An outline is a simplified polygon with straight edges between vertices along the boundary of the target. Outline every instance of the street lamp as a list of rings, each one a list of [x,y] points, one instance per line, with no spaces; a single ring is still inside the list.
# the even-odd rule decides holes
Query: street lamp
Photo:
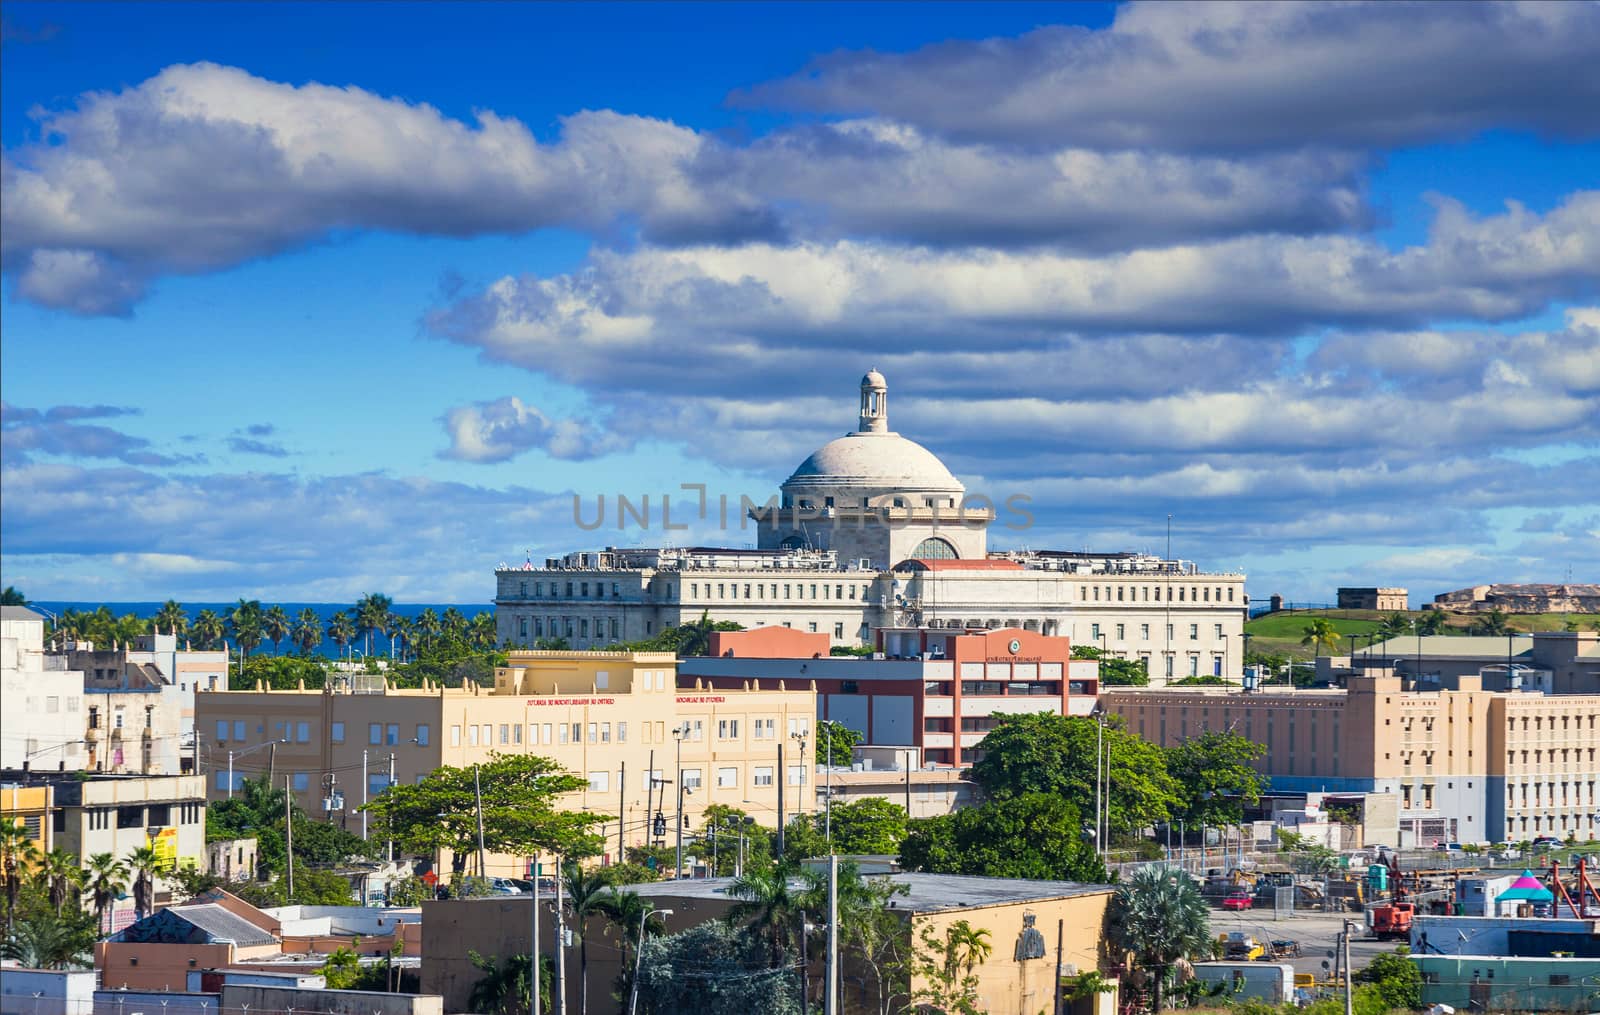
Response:
[[[639,936],[636,946],[636,958],[635,973],[630,994],[629,1015],[636,1015],[639,976],[642,965],[642,948],[645,941],[646,925],[648,918],[653,915],[670,916],[675,912],[671,909],[653,909],[647,907],[641,915]]]
[[[800,797],[802,801],[806,792],[806,784],[804,776],[807,767],[806,742],[806,737],[804,733],[797,732],[790,734],[790,738],[798,743],[799,749],[798,759],[800,763],[799,767],[801,774],[801,784],[799,788]],[[780,777],[786,778],[786,773],[780,773]]]
[[[1103,750],[1105,717],[1106,713],[1102,703],[1098,700],[1089,714],[1097,723],[1096,756],[1095,808],[1094,816],[1096,845],[1103,859],[1105,855],[1104,833],[1103,825],[1109,823],[1102,820],[1102,782],[1108,775],[1109,764],[1103,765]],[[1110,787],[1106,786],[1107,794]]]
[[[229,749],[228,754],[228,776],[227,799],[232,800],[234,788],[234,763],[235,757],[243,757],[261,749],[274,748],[279,744],[286,744],[290,742],[287,738],[268,741],[239,751]]]
[[[688,724],[686,721],[682,726],[673,728],[672,733],[676,742],[678,791],[677,798],[676,829],[676,864],[674,876],[675,880],[682,877],[683,867],[683,808],[684,796],[688,789],[684,781],[681,754],[682,743],[688,732]]]

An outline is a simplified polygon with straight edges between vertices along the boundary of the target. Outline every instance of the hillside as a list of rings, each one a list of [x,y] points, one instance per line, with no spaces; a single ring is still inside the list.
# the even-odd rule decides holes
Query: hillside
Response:
[[[1251,636],[1250,651],[1265,654],[1283,654],[1299,659],[1312,659],[1312,649],[1300,644],[1306,627],[1317,617],[1326,617],[1346,640],[1340,651],[1349,651],[1349,635],[1357,635],[1356,647],[1365,646],[1367,634],[1374,631],[1389,613],[1371,610],[1316,609],[1287,611],[1266,615],[1246,623],[1245,632]],[[1562,630],[1567,622],[1575,617],[1583,624],[1592,625],[1600,618],[1565,614],[1514,614],[1507,617],[1508,626],[1517,633]],[[1471,624],[1482,615],[1448,613],[1445,634],[1466,635]],[[1421,615],[1423,611],[1407,611],[1402,614],[1409,620]]]

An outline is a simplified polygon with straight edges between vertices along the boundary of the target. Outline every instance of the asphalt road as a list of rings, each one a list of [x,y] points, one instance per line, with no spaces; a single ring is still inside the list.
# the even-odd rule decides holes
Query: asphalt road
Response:
[[[1330,972],[1336,962],[1333,956],[1338,934],[1346,917],[1354,922],[1356,935],[1351,940],[1351,963],[1359,971],[1376,955],[1394,950],[1402,941],[1379,941],[1363,939],[1365,932],[1362,913],[1340,914],[1305,913],[1274,920],[1272,910],[1226,911],[1214,908],[1211,912],[1212,935],[1235,931],[1247,932],[1259,940],[1292,939],[1301,942],[1301,958],[1291,960],[1297,972],[1312,973],[1321,978],[1327,974],[1321,966],[1324,961],[1328,962]]]

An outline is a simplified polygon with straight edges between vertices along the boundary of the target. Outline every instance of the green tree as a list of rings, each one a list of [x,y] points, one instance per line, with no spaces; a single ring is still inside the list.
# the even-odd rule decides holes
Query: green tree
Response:
[[[853,759],[853,748],[863,740],[863,734],[839,722],[828,720],[817,721],[815,728],[815,747],[817,764],[841,767],[849,767]]]
[[[1440,635],[1446,632],[1448,616],[1444,611],[1435,609],[1422,611],[1416,618],[1417,633],[1424,635]]]
[[[1406,614],[1399,612],[1394,612],[1387,615],[1380,621],[1378,629],[1381,637],[1387,639],[1413,632],[1412,622]]]
[[[539,756],[495,754],[479,767],[485,847],[488,851],[523,856],[554,854],[569,857],[590,856],[600,848],[599,838],[589,831],[603,817],[556,809],[558,798],[587,786],[586,780],[563,771],[556,762]],[[415,855],[429,856],[446,847],[459,855],[476,855],[478,828],[473,768],[439,767],[415,784],[395,784],[364,806],[393,831],[395,841]]]
[[[1340,646],[1341,636],[1333,622],[1325,617],[1316,617],[1303,629],[1300,644],[1311,648],[1314,655],[1334,655]]]
[[[1267,782],[1253,767],[1265,754],[1264,746],[1233,732],[1212,730],[1167,749],[1167,769],[1179,786],[1182,799],[1179,814],[1190,825],[1238,825],[1243,821],[1243,806],[1257,804]]]
[[[1175,961],[1193,955],[1210,958],[1211,946],[1208,910],[1199,890],[1188,875],[1174,868],[1147,867],[1136,870],[1129,879],[1117,887],[1108,910],[1109,937],[1115,946],[1133,954],[1138,965],[1152,971],[1154,984],[1154,1011],[1161,1011],[1162,991]]]
[[[26,606],[30,603],[23,594],[13,586],[8,585],[0,593],[0,605],[13,606]]]
[[[786,957],[793,948],[802,915],[802,893],[808,888],[815,888],[817,875],[799,868],[787,860],[781,859],[772,865],[749,869],[729,886],[727,896],[740,900],[729,909],[727,918],[731,924],[746,926],[751,934],[766,942],[770,967],[779,968],[787,964]]]
[[[914,961],[914,969],[921,977],[923,985],[912,997],[926,1007],[950,1015],[981,1015],[975,969],[993,953],[987,929],[975,928],[964,918],[948,926],[941,937],[928,925],[921,928],[921,946]]]
[[[293,625],[282,606],[275,604],[264,611],[261,620],[261,629],[264,636],[273,643],[273,650],[276,655],[280,650],[281,642],[289,637]]]
[[[565,891],[565,904],[573,916],[572,927],[578,939],[580,970],[580,1015],[587,1015],[588,997],[588,942],[587,927],[591,917],[603,915],[612,889],[612,883],[599,872],[587,872],[575,861],[564,865],[562,874]]]
[[[1036,791],[1062,795],[1083,813],[1094,814],[1097,737],[1097,721],[1083,717],[1068,717],[1053,713],[996,716],[998,723],[979,745],[984,755],[972,768],[972,777],[993,799],[1005,799]],[[1112,831],[1130,832],[1168,819],[1171,809],[1180,802],[1179,787],[1167,771],[1165,756],[1161,748],[1126,732],[1119,716],[1106,720],[1103,739],[1110,758],[1109,791],[1106,803],[1108,825]]]
[[[640,952],[639,1009],[650,1015],[675,1015],[689,1011],[699,1015],[798,1015],[801,1009],[798,978],[792,965],[773,967],[762,943],[741,928],[714,919],[674,935],[649,937]]]
[[[354,621],[357,634],[365,639],[365,655],[370,656],[372,652],[372,635],[375,631],[386,635],[392,608],[392,601],[388,596],[378,593],[371,593],[358,600],[354,608]]]
[[[25,968],[44,969],[86,968],[92,965],[91,952],[96,936],[94,927],[83,914],[75,911],[59,914],[45,910],[28,914],[28,918],[15,922],[0,945],[0,956],[13,961]]]
[[[336,990],[352,989],[360,978],[361,968],[358,955],[351,948],[337,947],[327,958],[320,970],[325,980],[326,988]]]
[[[202,609],[196,616],[191,626],[192,642],[197,649],[209,651],[217,649],[221,644],[227,630],[222,618],[209,609]]]
[[[65,849],[58,847],[41,857],[38,873],[42,881],[50,903],[56,914],[60,916],[68,902],[72,900],[75,892],[81,885],[83,875],[76,856]]]
[[[85,865],[85,886],[91,896],[96,926],[101,934],[107,933],[107,913],[116,898],[121,895],[127,885],[128,873],[127,867],[110,852],[91,855]]]
[[[22,820],[0,819],[0,878],[4,878],[4,887],[6,902],[6,926],[10,926],[14,920],[18,896],[29,866],[38,860],[38,851]]]
[[[339,647],[341,655],[348,657],[348,648],[357,636],[357,629],[355,624],[347,613],[343,611],[337,611],[329,617],[327,625],[327,638]]]
[[[631,992],[634,969],[634,960],[637,953],[641,928],[649,935],[660,935],[666,932],[665,924],[655,912],[652,902],[634,892],[621,889],[614,884],[598,903],[597,910],[608,920],[608,929],[617,935],[622,944],[620,950],[619,975],[615,983],[619,997],[627,997]],[[606,870],[609,875],[614,871],[615,866]]]
[[[1513,633],[1509,621],[1509,615],[1504,611],[1497,608],[1476,618],[1470,626],[1470,631],[1473,635],[1482,636],[1506,637]]]
[[[132,887],[135,904],[136,919],[143,919],[153,912],[155,878],[167,867],[166,863],[153,847],[146,845],[131,850],[125,860],[125,864],[133,879]]]
[[[425,654],[430,653],[443,631],[443,626],[437,613],[431,606],[419,612],[416,618],[415,625],[421,653]]]
[[[1355,973],[1354,982],[1373,984],[1387,1009],[1416,1009],[1421,1007],[1422,977],[1418,965],[1399,951],[1392,953],[1383,953],[1374,957],[1365,968]]]
[[[168,599],[152,618],[152,628],[155,633],[163,633],[176,636],[184,634],[189,629],[189,621],[183,606],[176,601]]]
[[[260,644],[264,637],[262,608],[260,602],[241,598],[230,611],[226,619],[227,632],[241,653],[241,666]]]
[[[913,820],[901,847],[901,862],[904,869],[955,874],[1104,883],[1110,880],[1105,867],[1087,837],[1087,827],[1077,807],[1053,793],[1029,793],[926,819]]]
[[[494,956],[485,957],[474,951],[469,951],[468,958],[484,975],[475,982],[468,999],[468,1010],[486,1015],[527,1015],[531,1008],[530,977],[531,962],[528,954],[515,955],[501,965]],[[539,976],[541,1011],[550,1011],[554,964],[550,956],[541,956]]]
[[[874,855],[896,855],[907,833],[908,821],[904,807],[881,798],[867,797],[850,803],[835,805],[832,809],[832,827],[834,852],[841,854]],[[813,814],[810,821],[820,829],[824,823],[823,815]]]
[[[738,863],[740,829],[745,829],[745,855],[747,868],[752,869],[768,865],[772,861],[773,838],[743,810],[723,804],[710,804],[704,810],[704,823],[694,838],[701,844],[701,853],[709,863],[714,860],[716,876],[730,876],[736,871]],[[669,869],[675,861],[675,854],[667,859],[664,869]],[[793,857],[804,858],[798,854],[790,853]]]

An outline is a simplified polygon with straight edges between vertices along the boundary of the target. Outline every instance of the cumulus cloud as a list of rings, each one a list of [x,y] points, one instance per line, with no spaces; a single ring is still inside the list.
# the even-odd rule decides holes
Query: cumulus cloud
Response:
[[[281,443],[264,439],[273,436],[276,432],[276,427],[269,423],[249,424],[233,432],[225,442],[229,450],[237,454],[255,455],[279,458],[288,457],[290,453]]]
[[[0,402],[0,444],[8,461],[27,461],[33,453],[72,458],[110,458],[134,465],[159,466],[199,462],[199,457],[165,455],[152,450],[150,441],[109,427],[78,422],[87,419],[118,417],[138,414],[136,409],[103,405],[85,406],[63,405],[42,410]]]
[[[453,408],[446,413],[443,421],[450,443],[440,457],[479,463],[490,463],[506,461],[530,449],[540,449],[555,459],[584,460],[629,448],[631,441],[608,432],[596,423],[570,419],[552,419],[536,407],[524,403],[514,395]]]
[[[1216,2],[1202,4],[1134,3],[1120,8],[1113,24],[1102,31],[1052,25],[1016,38],[950,41],[908,53],[846,52],[823,57],[795,77],[735,93],[740,105],[788,107],[853,115],[868,111],[964,141],[999,141],[1019,145],[1218,152],[1313,146],[1386,147],[1465,137],[1498,126],[1566,137],[1600,136],[1600,82],[1593,73],[1594,54],[1600,47],[1600,7],[1588,2],[1458,3],[1381,1],[1364,3]]]

